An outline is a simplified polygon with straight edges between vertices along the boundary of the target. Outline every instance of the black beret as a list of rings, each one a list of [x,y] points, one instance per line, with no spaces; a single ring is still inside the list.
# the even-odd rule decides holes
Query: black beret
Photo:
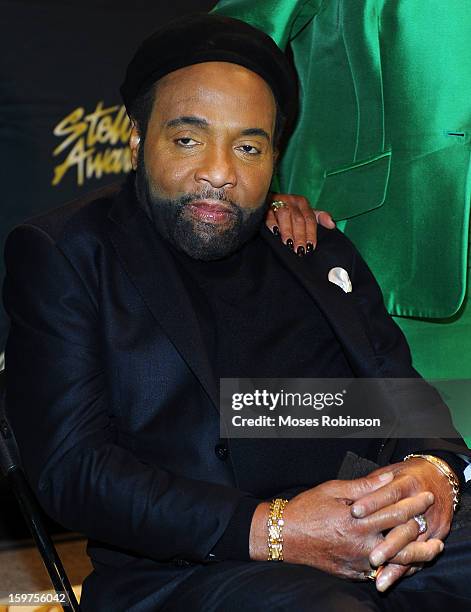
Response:
[[[281,111],[288,120],[295,114],[297,95],[297,83],[295,74],[287,58],[270,37],[261,31],[240,20],[214,14],[196,14],[177,19],[160,28],[143,42],[136,52],[127,69],[125,79],[121,87],[121,94],[129,114],[136,96],[146,91],[160,78],[178,69],[195,64],[214,61],[222,61],[238,64],[256,73],[264,79],[271,88]]]

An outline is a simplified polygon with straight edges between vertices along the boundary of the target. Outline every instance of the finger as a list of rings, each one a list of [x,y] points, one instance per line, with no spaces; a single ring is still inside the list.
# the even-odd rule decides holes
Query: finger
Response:
[[[403,576],[412,576],[423,568],[422,564],[413,565],[412,567],[403,566],[390,563],[389,565],[381,569],[376,580],[376,586],[379,591],[384,591],[388,588]],[[386,569],[388,567],[388,570],[383,577],[380,577]]]
[[[334,229],[336,226],[335,222],[332,218],[332,217],[329,212],[314,209],[314,212],[318,223],[324,227],[328,229]]]
[[[302,212],[298,209],[290,206],[289,209],[291,216],[291,221],[293,232],[294,248],[295,252],[299,255],[305,255],[307,246],[306,235],[306,223],[305,218]]]
[[[317,218],[315,212],[310,205],[308,200],[301,196],[285,196],[286,200],[291,206],[291,210],[299,212],[303,216],[304,224],[305,240],[306,252],[311,252],[315,247],[317,243]],[[298,238],[297,231],[297,227],[293,226],[295,235],[295,248],[301,246],[301,244],[296,244]],[[300,243],[302,237],[300,233],[299,238]],[[292,217],[292,223],[294,223],[294,219]]]
[[[292,238],[293,242],[293,247],[296,252],[301,255],[314,249],[317,236],[317,221],[309,202],[304,196],[293,194],[276,193],[271,195],[273,200],[279,200],[285,202],[288,206],[277,209],[275,213],[277,221],[283,225],[286,225],[286,231],[282,231],[282,239],[285,243]],[[285,214],[288,211],[291,223],[291,227],[289,227]],[[308,227],[309,225],[309,241],[307,235]],[[287,236],[283,236],[284,232]],[[308,248],[308,242],[310,243]]]
[[[274,213],[276,220],[276,224],[279,228],[281,236],[283,243],[290,247],[294,249],[294,234],[292,225],[291,220],[291,215],[289,206],[285,206],[277,209]],[[291,240],[291,243],[287,242]]]
[[[407,544],[398,554],[391,558],[391,562],[395,564],[406,565],[429,562],[442,552],[444,548],[444,544],[441,540],[433,538],[426,541],[417,541]]]
[[[350,510],[352,515],[356,518],[362,518],[370,515],[380,509],[396,503],[403,498],[411,497],[414,493],[413,479],[405,474],[401,473],[396,475],[394,481],[380,490],[366,495],[361,499],[357,501],[352,505]]]
[[[393,584],[403,576],[404,576],[409,569],[408,566],[389,564],[383,568],[379,574],[375,582],[377,590],[381,592],[385,591]]]
[[[423,492],[414,496],[403,499],[396,503],[381,509],[363,519],[359,519],[361,525],[365,526],[369,530],[379,532],[387,530],[406,523],[415,516],[420,514],[424,514],[434,502],[434,495],[430,492]],[[414,519],[414,522],[417,529],[413,530],[418,532],[419,528],[418,524]]]
[[[398,525],[389,531],[382,541],[370,551],[369,558],[370,564],[374,566],[379,566],[393,559],[409,544],[416,541],[419,535],[419,527],[416,521],[412,518],[405,523]]]
[[[303,213],[304,217],[306,234],[306,253],[312,252],[316,248],[317,242],[317,220],[315,216],[312,211],[307,213]]]
[[[411,576],[420,571],[424,567],[423,564],[416,564],[418,565],[414,565],[406,572],[405,576]]]
[[[390,484],[394,477],[393,472],[385,472],[373,476],[369,476],[349,481],[338,481],[339,485],[342,489],[343,496],[349,499],[357,500],[375,491],[380,488]]]
[[[278,228],[279,233],[279,229],[277,225],[277,221],[274,213],[271,207],[268,210],[267,215],[265,221],[265,223],[268,228],[271,231],[276,234],[276,229],[274,232],[274,228]]]

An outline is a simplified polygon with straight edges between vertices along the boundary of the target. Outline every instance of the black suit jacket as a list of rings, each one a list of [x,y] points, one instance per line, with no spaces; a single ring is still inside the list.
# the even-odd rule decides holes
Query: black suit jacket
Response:
[[[189,569],[173,566],[174,559],[203,563],[224,532],[245,492],[238,490],[231,461],[221,461],[213,450],[220,441],[217,386],[203,343],[191,298],[175,271],[173,260],[149,219],[128,188],[106,190],[91,200],[75,202],[21,225],[10,235],[6,249],[5,303],[12,322],[6,353],[8,416],[16,433],[27,473],[42,505],[55,520],[92,538],[91,554],[98,571],[125,566],[128,570],[143,557],[155,563],[155,591],[170,582],[174,588]],[[338,231],[319,230],[319,246],[313,255],[300,260],[265,229],[261,230],[266,243],[309,292],[331,324],[357,377],[416,377],[404,338],[385,310],[378,285],[350,242]],[[446,441],[391,440],[382,445],[381,463],[399,458],[412,449],[438,448],[462,451],[466,448]],[[327,280],[328,269],[339,265],[348,271],[354,288],[349,295]],[[424,413],[440,403],[434,391],[424,384]],[[391,411],[401,410],[391,399]]]

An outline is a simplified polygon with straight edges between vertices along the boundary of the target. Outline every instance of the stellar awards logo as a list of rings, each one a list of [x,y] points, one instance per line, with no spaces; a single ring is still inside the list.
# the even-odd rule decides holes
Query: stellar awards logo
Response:
[[[86,180],[93,178],[100,179],[103,175],[127,173],[131,170],[131,159],[128,144],[131,128],[130,122],[124,106],[115,105],[106,108],[103,101],[99,101],[93,113],[85,114],[84,107],[78,107],[69,114],[56,125],[53,132],[56,137],[64,139],[53,151],[53,158],[66,157],[54,167],[53,187],[59,185],[69,171],[74,173],[78,186],[82,186]]]

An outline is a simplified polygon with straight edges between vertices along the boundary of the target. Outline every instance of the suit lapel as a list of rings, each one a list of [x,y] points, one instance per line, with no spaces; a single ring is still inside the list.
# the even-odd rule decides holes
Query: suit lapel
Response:
[[[189,367],[200,381],[216,408],[219,406],[218,388],[203,340],[199,324],[189,295],[175,267],[172,257],[156,234],[151,221],[128,188],[119,193],[110,212],[110,239],[131,280],[154,317],[164,330]],[[353,299],[353,293],[347,294],[339,287],[328,281],[327,276],[329,269],[335,265],[321,245],[310,257],[298,258],[264,227],[261,235],[284,266],[295,276],[313,298],[329,322],[344,349],[356,375],[371,377],[377,370],[374,352]],[[154,265],[159,275],[150,275],[148,269]]]
[[[286,266],[304,287],[315,301],[325,316],[346,353],[348,359],[354,371],[355,375],[373,377],[377,371],[375,355],[360,314],[354,300],[354,293],[346,293],[339,287],[327,279],[329,270],[341,261],[342,254],[338,253],[334,262],[329,254],[321,245],[310,255],[303,258],[298,257],[264,227],[261,235],[274,251],[282,264]]]
[[[131,280],[154,317],[164,330],[179,353],[201,383],[216,408],[219,406],[218,389],[201,333],[199,323],[186,288],[175,268],[175,264],[170,253],[161,242],[154,229],[152,222],[134,197],[128,186],[118,194],[109,215],[111,221],[109,235],[116,252]],[[152,268],[158,270],[158,274],[150,274]]]

